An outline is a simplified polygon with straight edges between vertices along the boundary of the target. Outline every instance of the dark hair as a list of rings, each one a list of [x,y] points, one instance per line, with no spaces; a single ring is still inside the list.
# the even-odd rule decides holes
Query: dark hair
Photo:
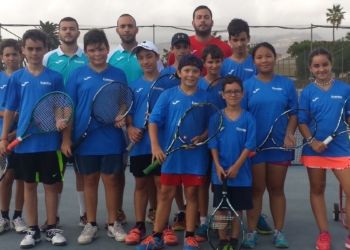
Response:
[[[121,16],[120,15],[117,21],[117,26],[118,24],[118,22],[121,17],[130,17],[134,20],[134,22],[136,27],[136,21],[134,17],[129,14],[125,13],[126,14],[122,14]]]
[[[309,55],[309,65],[313,64],[312,63],[313,58],[316,56],[321,55],[325,55],[330,62],[332,63],[332,56],[330,52],[324,48],[321,47],[321,48],[314,49]]]
[[[182,67],[189,66],[194,66],[200,69],[201,72],[203,68],[203,62],[200,58],[193,54],[189,54],[187,55],[183,55],[180,60],[178,67],[178,70],[181,70]]]
[[[108,49],[109,45],[105,32],[101,29],[99,29],[93,28],[95,29],[90,29],[84,36],[83,42],[84,44],[84,48],[86,51],[87,46],[93,44],[97,44],[99,45],[104,44]]]
[[[213,44],[208,44],[210,45],[206,45],[202,52],[202,58],[204,62],[209,54],[210,56],[211,54],[212,59],[222,59],[224,58],[224,54],[223,52],[217,45]]]
[[[23,35],[22,40],[22,46],[25,47],[26,43],[27,40],[30,39],[34,41],[40,41],[42,42],[44,47],[46,48],[47,46],[47,34],[44,32],[38,29],[29,29],[31,30],[27,30]]]
[[[65,21],[68,22],[75,22],[77,26],[78,31],[79,30],[79,26],[77,21],[75,21],[77,20],[71,17],[66,17],[62,19],[61,19],[59,23],[59,30],[60,28],[61,23]]]
[[[241,90],[243,90],[243,85],[242,80],[238,77],[230,75],[228,75],[224,77],[222,84],[222,91],[224,91],[226,86],[226,85],[236,83],[240,86]]]
[[[238,35],[242,32],[246,32],[246,33],[249,39],[250,35],[250,32],[248,23],[245,21],[244,20],[235,18],[236,19],[232,19],[227,28],[229,36],[229,37],[232,36],[234,37]]]
[[[13,39],[7,39],[3,40],[0,44],[0,55],[3,55],[3,52],[5,48],[9,47],[13,47],[15,50],[16,51],[20,53],[18,54],[22,54],[21,45],[19,42]]]
[[[205,9],[209,11],[211,19],[213,16],[212,15],[212,11],[209,9],[210,8],[204,5],[201,5],[196,8],[195,9],[193,12],[193,21],[195,17],[195,12],[202,9]]]
[[[275,59],[276,57],[276,53],[275,49],[270,43],[266,42],[263,42],[258,44],[253,48],[252,55],[253,61],[255,57],[255,55],[257,51],[260,47],[265,47],[270,50],[271,50],[271,51],[274,55]]]

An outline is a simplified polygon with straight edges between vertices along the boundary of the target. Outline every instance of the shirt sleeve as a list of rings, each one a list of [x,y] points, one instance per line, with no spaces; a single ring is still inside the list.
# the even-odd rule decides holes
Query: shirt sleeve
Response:
[[[155,105],[150,115],[149,119],[149,123],[155,123],[158,127],[162,127],[164,125],[166,116],[167,104],[166,100],[168,99],[168,96],[166,92],[163,92],[160,96]]]
[[[14,111],[18,110],[20,102],[20,89],[18,89],[18,85],[17,81],[18,81],[16,77],[12,75],[9,80],[8,83],[5,93],[4,101],[3,106],[5,106],[5,108],[9,110]]]
[[[288,109],[294,109],[298,108],[298,98],[297,94],[296,89],[293,82],[290,82],[290,88],[288,102]]]
[[[256,121],[254,117],[250,114],[249,115],[247,121],[247,132],[246,134],[247,136],[245,144],[245,148],[251,151],[255,150],[256,146]]]
[[[248,110],[248,93],[247,89],[246,85],[247,86],[246,82],[243,83],[243,87],[245,94],[244,92],[244,97],[242,98],[241,103],[240,102],[242,108],[246,110]]]
[[[60,74],[56,74],[58,75],[55,78],[55,91],[58,91],[65,92],[65,89],[63,79],[61,75]]]
[[[306,93],[306,90],[303,90],[300,95],[299,102],[299,106],[302,110],[303,109],[310,111],[310,101]],[[308,124],[309,120],[308,116],[306,112],[298,112],[298,122],[304,124]]]
[[[77,75],[73,73],[74,74],[70,74],[70,75],[67,82],[66,87],[66,92],[71,98],[73,102],[75,107],[77,106]]]
[[[217,130],[218,124],[218,115],[215,115],[211,117],[209,124],[209,129],[208,136],[209,138],[213,136]],[[208,148],[213,149],[218,149],[218,137],[215,136],[215,137],[211,139],[208,143]]]

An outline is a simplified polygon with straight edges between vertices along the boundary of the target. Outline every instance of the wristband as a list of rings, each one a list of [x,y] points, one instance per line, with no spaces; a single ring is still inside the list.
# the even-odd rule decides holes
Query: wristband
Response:
[[[311,143],[313,142],[314,138],[313,137],[309,137],[306,141],[309,146],[311,147]]]

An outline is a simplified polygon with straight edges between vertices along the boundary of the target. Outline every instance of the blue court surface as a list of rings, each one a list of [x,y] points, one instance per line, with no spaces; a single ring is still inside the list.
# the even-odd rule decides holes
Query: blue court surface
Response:
[[[307,173],[304,167],[300,166],[294,166],[289,169],[287,177],[285,190],[287,199],[287,212],[285,222],[285,233],[290,245],[289,250],[309,250],[314,249],[318,234],[318,230],[311,209],[309,198],[309,187]],[[123,243],[117,242],[112,238],[107,238],[107,230],[103,228],[107,217],[105,205],[104,187],[100,184],[99,195],[99,203],[97,221],[100,226],[99,234],[98,238],[88,245],[78,245],[77,239],[83,228],[78,226],[79,220],[79,211],[75,186],[75,178],[73,169],[68,167],[65,178],[65,183],[60,212],[61,216],[61,227],[67,240],[67,245],[62,247],[54,246],[50,243],[45,241],[45,237],[42,233],[42,242],[36,245],[34,249],[114,249],[121,249],[130,250],[136,248],[133,246],[128,246]],[[344,245],[347,234],[347,230],[345,229],[340,221],[337,222],[333,220],[333,203],[339,203],[339,185],[332,172],[328,171],[327,179],[326,200],[327,204],[329,229],[332,236],[332,249],[337,250],[344,249]],[[131,230],[135,222],[133,201],[134,179],[127,168],[127,183],[125,188],[124,205],[124,210],[126,213],[128,222],[124,228],[126,232]],[[10,231],[0,236],[0,250],[5,250],[20,249],[19,245],[24,236]],[[259,235],[259,242],[255,249],[260,250],[265,250],[276,249],[273,244],[271,235]],[[44,195],[42,186],[39,184],[39,226],[45,221]],[[268,197],[266,193],[264,197],[263,211],[267,216],[267,221],[269,225],[273,225],[271,215],[268,206]],[[176,250],[183,249],[183,231],[176,234],[181,242],[178,246],[165,246],[165,249],[171,249]],[[212,249],[208,243],[200,243],[200,249]],[[170,221],[173,219],[173,214],[178,212],[174,201]],[[149,235],[152,231],[152,226],[148,224],[146,229]],[[12,200],[10,211],[11,217],[13,212],[13,202]],[[214,211],[211,207],[210,211]]]

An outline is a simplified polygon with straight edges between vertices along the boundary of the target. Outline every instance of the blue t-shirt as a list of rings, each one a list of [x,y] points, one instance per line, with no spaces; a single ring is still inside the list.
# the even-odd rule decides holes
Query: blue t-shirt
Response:
[[[209,93],[198,88],[196,92],[189,96],[187,95],[178,86],[164,91],[158,100],[149,118],[149,123],[154,123],[165,131],[164,138],[164,145],[163,150],[166,151],[172,142],[177,126],[178,122],[188,108],[196,104],[204,102],[212,102],[211,97]],[[162,167],[162,173],[171,174],[182,174],[205,175],[208,167],[208,152],[206,146],[199,146],[194,149],[187,149],[179,150],[169,155]],[[174,149],[183,144],[178,139],[172,149]]]
[[[215,137],[208,142],[208,147],[211,149],[217,149],[218,151],[220,165],[227,171],[238,159],[245,148],[251,151],[255,150],[256,136],[256,125],[255,118],[247,111],[243,110],[240,116],[234,121],[225,115],[224,109],[222,110],[223,118],[223,124],[221,129]],[[248,157],[242,165],[235,179],[227,179],[227,186],[252,186],[252,179],[250,158]],[[209,127],[209,136],[213,135],[217,129],[217,125],[212,123],[219,114],[215,114],[212,118]],[[221,185],[218,179],[214,162],[212,164],[212,178],[213,184]]]
[[[97,72],[87,65],[78,68],[72,72],[67,83],[67,92],[71,97],[75,105],[75,113],[73,129],[73,144],[85,132],[91,113],[92,102],[95,95],[100,88],[111,81],[117,81],[126,82],[126,77],[123,71],[110,65],[103,72]],[[119,154],[125,152],[126,144],[122,129],[116,128],[113,124],[96,130],[86,137],[86,138],[75,151],[74,153],[80,155],[100,155]],[[88,131],[101,126],[95,119],[92,119]]]
[[[257,137],[256,147],[260,146],[268,134],[268,133],[276,118],[277,118],[284,112],[290,109],[298,108],[298,100],[296,90],[293,81],[283,76],[275,75],[271,81],[267,83],[262,82],[255,76],[245,81],[243,85],[245,91],[245,95],[241,102],[241,106],[248,111],[255,117],[257,125]],[[265,162],[277,162],[293,160],[294,158],[294,151],[272,150],[268,150],[260,152],[251,158],[252,164],[255,164]],[[275,146],[269,138],[264,147]],[[287,126],[279,128],[274,127],[280,131],[286,131]],[[277,138],[278,142],[284,138]],[[287,120],[284,124],[287,125]]]
[[[0,109],[1,111],[5,111],[5,107],[2,105],[4,100],[6,90],[8,83],[9,77],[5,72],[0,72],[0,104],[1,102]],[[0,132],[2,132],[3,124],[3,117],[0,117]]]
[[[62,76],[57,72],[47,68],[44,68],[42,72],[37,76],[35,76],[28,71],[26,67],[13,73],[9,79],[4,100],[5,108],[12,111],[18,111],[20,115],[19,117],[17,135],[21,136],[25,131],[26,128],[30,121],[32,111],[36,103],[45,95],[54,91],[64,91],[64,86]],[[61,134],[58,132],[49,132],[51,133],[38,134],[29,137],[15,148],[15,153],[29,153],[42,152],[55,151],[60,149],[61,141]],[[32,125],[27,133],[34,131],[37,131]]]
[[[203,77],[198,81],[197,86],[204,90],[209,92],[212,96],[213,103],[217,108],[222,109],[226,107],[226,102],[223,98],[221,92],[222,94],[222,80],[215,86],[214,87],[210,87],[210,89],[208,89],[210,83]]]
[[[244,61],[240,63],[235,61],[230,57],[226,58],[223,63],[221,68],[220,75],[224,76],[229,75],[237,76],[238,77],[243,81],[244,81],[256,75],[257,74],[257,70],[253,62],[253,59],[251,55],[248,55],[248,56]]]
[[[64,84],[66,85],[69,75],[73,70],[77,68],[85,65],[89,63],[89,61],[86,55],[84,54],[82,49],[78,47],[78,49],[76,53],[71,57],[67,55],[65,55],[60,46],[58,48],[45,54],[45,55],[43,59],[43,65],[60,73],[62,76],[64,80]]]
[[[338,123],[341,111],[346,98],[350,96],[350,89],[349,85],[335,79],[333,85],[326,91],[318,87],[315,83],[311,83],[301,92],[299,102],[299,107],[310,111],[314,115],[317,122],[317,130],[315,138],[320,141],[324,141],[327,137],[333,133]],[[309,156],[318,156],[333,157],[350,156],[348,133],[343,133],[332,140],[327,146],[328,148],[321,153],[317,153],[310,147],[303,147],[302,155]],[[310,123],[305,115],[300,112],[298,117],[299,123],[308,124],[311,131],[315,131],[313,127],[310,127]],[[340,132],[346,130],[346,125],[341,121],[338,131]],[[348,111],[346,116],[349,116]]]
[[[160,72],[161,75],[170,74],[174,74],[178,71],[177,70],[176,68],[172,66],[169,66],[165,68]]]

